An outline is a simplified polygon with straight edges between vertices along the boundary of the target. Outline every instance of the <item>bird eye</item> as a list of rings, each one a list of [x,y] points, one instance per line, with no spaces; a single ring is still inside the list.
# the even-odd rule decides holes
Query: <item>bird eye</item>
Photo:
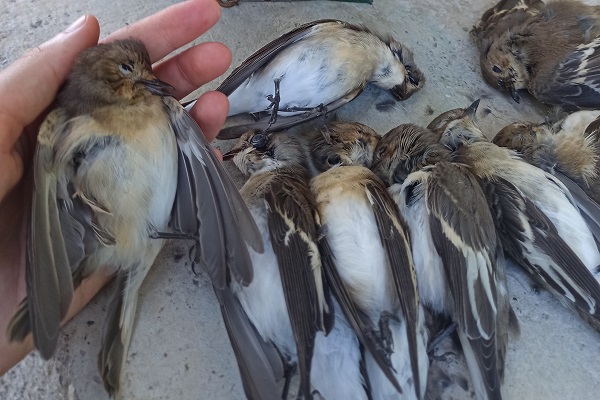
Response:
[[[501,73],[502,71],[502,69],[495,65],[494,64],[493,69],[492,67],[493,72],[497,73]]]
[[[120,72],[124,75],[129,75],[133,70],[132,66],[128,64],[124,63],[123,63],[119,65],[119,68]]]
[[[337,154],[330,154],[327,158],[327,163],[330,165],[336,165],[341,163],[341,157]]]
[[[413,85],[416,86],[418,86],[419,82],[416,78],[414,78],[412,74],[409,74],[408,77],[409,82]]]
[[[262,134],[257,134],[251,138],[250,144],[257,149],[261,149],[265,147],[267,145],[268,139],[266,135]]]

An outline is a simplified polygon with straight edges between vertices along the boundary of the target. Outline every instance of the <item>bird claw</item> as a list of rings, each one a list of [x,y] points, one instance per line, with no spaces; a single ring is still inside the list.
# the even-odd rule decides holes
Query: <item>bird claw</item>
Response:
[[[277,120],[279,110],[280,98],[280,85],[281,79],[279,78],[274,80],[275,90],[274,95],[268,95],[266,100],[270,101],[270,105],[267,108],[267,110],[272,109],[271,116],[269,120],[268,125],[266,131],[268,131],[271,127]]]

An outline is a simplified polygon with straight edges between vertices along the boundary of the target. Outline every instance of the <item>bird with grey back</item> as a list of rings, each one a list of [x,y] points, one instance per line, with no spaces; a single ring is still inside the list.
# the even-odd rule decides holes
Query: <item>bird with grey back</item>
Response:
[[[576,207],[566,187],[552,175],[523,161],[513,150],[500,147],[490,142],[476,125],[474,119],[478,101],[464,110],[463,115],[447,124],[439,141],[452,151],[452,159],[468,166],[470,170],[480,181],[495,220],[496,227],[505,252],[518,264],[528,271],[537,282],[556,296],[564,304],[573,309],[597,331],[600,327],[600,286],[598,282],[597,266],[600,262],[600,256],[591,231]]]
[[[468,367],[475,394],[478,399],[500,399],[509,328],[518,326],[509,302],[505,272],[505,262],[499,240],[495,232],[494,221],[478,181],[465,166],[452,162],[449,151],[439,143],[439,135],[430,130],[406,123],[393,129],[380,139],[375,151],[372,170],[389,185],[388,189],[408,223],[418,280],[419,293],[424,303],[434,312],[450,318],[455,324]],[[430,386],[430,393],[438,393],[438,388]]]
[[[395,398],[420,399],[424,396],[428,367],[428,360],[426,352],[427,332],[424,325],[424,314],[419,300],[408,232],[404,221],[382,183],[373,173],[363,166],[331,166],[325,157],[326,163],[315,159],[315,164],[326,170],[312,179],[311,189],[315,195],[324,237],[329,245],[324,254],[330,254],[334,261],[337,280],[331,285],[346,290],[350,297],[349,301],[364,326],[372,326],[367,335],[376,340],[374,348],[365,354],[365,367],[369,382],[370,398],[375,399]],[[373,131],[360,124],[352,123],[335,123],[322,130],[325,140],[322,144],[317,136],[311,143],[311,153],[318,158],[323,158],[318,154],[325,154],[320,147],[343,133],[342,126],[348,127],[355,133],[364,133],[366,139]],[[383,355],[393,373],[392,380],[376,359]],[[394,384],[395,380],[403,388],[400,394]],[[360,150],[352,153],[359,158],[358,153],[364,154]],[[370,138],[365,143],[374,143]]]
[[[363,27],[336,20],[318,20],[300,26],[264,46],[246,60],[227,77],[217,89],[227,95],[230,103],[229,116],[252,113],[260,113],[258,121],[249,125],[235,126],[223,129],[217,137],[226,139],[238,137],[248,129],[267,130],[282,130],[330,112],[354,99],[370,83],[391,91],[398,100],[405,100],[422,88],[425,82],[424,74],[417,68],[412,52],[404,45],[388,35],[378,35]]]
[[[115,293],[108,310],[98,362],[101,377],[107,391],[112,395],[118,394],[122,369],[133,330],[139,288],[167,238],[195,239],[199,244],[201,260],[216,287],[224,288],[230,280],[246,285],[252,281],[252,267],[245,243],[262,252],[262,244],[258,230],[239,193],[224,171],[198,126],[177,101],[168,95],[171,86],[153,76],[149,55],[141,42],[129,39],[99,45],[83,51],[77,58],[65,84],[58,95],[56,106],[41,126],[34,161],[34,191],[28,225],[26,267],[27,297],[21,304],[7,329],[10,340],[22,341],[32,331],[35,346],[47,360],[56,350],[60,324],[71,303],[73,291],[83,279],[102,269],[117,271]]]

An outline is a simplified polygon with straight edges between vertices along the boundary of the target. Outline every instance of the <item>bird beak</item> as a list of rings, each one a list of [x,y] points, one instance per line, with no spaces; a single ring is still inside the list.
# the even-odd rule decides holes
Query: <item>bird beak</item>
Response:
[[[510,92],[511,96],[516,103],[520,103],[521,99],[520,95],[517,92],[517,88],[516,90],[512,82],[508,85],[507,86],[507,90]]]
[[[465,111],[465,115],[470,116],[468,117],[474,118],[480,102],[480,99],[478,99],[472,103]]]
[[[142,79],[137,82],[142,84],[149,91],[153,94],[161,96],[166,96],[170,95],[170,90],[176,90],[173,86],[165,82],[158,79],[148,80]]]
[[[242,149],[241,147],[240,147],[235,148],[234,146],[234,148],[227,152],[222,155],[223,159],[223,161],[225,161],[233,159]]]
[[[401,100],[406,100],[411,95],[407,95],[407,85],[405,80],[403,83],[398,85],[394,86],[391,90],[394,95]]]

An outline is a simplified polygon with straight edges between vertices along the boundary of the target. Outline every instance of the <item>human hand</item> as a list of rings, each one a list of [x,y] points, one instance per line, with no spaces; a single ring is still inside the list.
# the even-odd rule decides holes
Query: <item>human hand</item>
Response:
[[[100,25],[94,16],[84,16],[57,36],[28,53],[0,72],[0,92],[4,94],[0,99],[0,198],[0,290],[2,297],[0,309],[0,375],[4,373],[32,349],[31,336],[24,343],[8,343],[6,328],[19,303],[26,296],[25,275],[25,224],[31,196],[32,181],[29,172],[33,157],[38,130],[49,109],[77,54],[84,49],[98,43]],[[134,36],[145,43],[153,63],[195,39],[215,24],[220,16],[220,7],[212,0],[191,0],[171,7],[109,35],[103,42]],[[154,65],[156,77],[175,86],[174,96],[179,99],[225,72],[231,61],[231,54],[224,45],[217,43],[201,43]],[[228,100],[222,93],[208,92],[201,96],[191,112],[209,141],[214,139],[225,119],[228,109]],[[85,280],[75,292],[66,321],[82,309],[111,277],[94,275]]]

